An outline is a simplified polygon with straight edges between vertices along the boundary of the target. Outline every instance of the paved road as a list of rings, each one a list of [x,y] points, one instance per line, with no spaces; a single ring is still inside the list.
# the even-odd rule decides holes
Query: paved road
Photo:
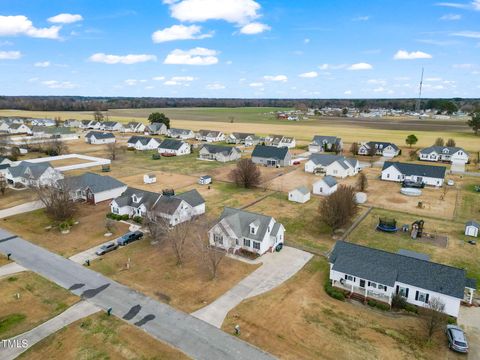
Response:
[[[42,202],[37,200],[37,201],[28,202],[20,205],[5,209],[1,210],[0,211],[0,218],[3,218],[11,216],[28,212],[36,210],[45,207],[43,203]]]
[[[467,307],[461,306],[458,320],[458,324],[465,330],[469,344],[469,350],[468,359],[480,359],[480,307]]]
[[[85,267],[46,250],[0,229],[0,253],[12,253],[12,259],[19,264],[58,284],[91,303],[103,309],[113,308],[112,314],[130,323],[139,327],[154,337],[182,351],[189,356],[195,359],[216,360],[239,359],[243,360],[274,359],[271,355],[204,322],[135,291]]]
[[[0,354],[2,360],[13,360],[32,346],[52,334],[66,326],[76,321],[100,311],[100,308],[86,301],[82,301],[72,306],[62,313],[33,329],[27,332],[10,339],[10,344],[15,343],[21,344],[23,340],[27,342],[28,346],[24,347],[20,346],[8,346],[8,343],[0,344]]]
[[[281,252],[265,254],[261,259],[262,265],[256,270],[223,295],[207,306],[191,314],[192,315],[213,325],[220,328],[228,312],[238,305],[245,299],[267,292],[280,285],[296,273],[310,260],[313,255],[304,251],[289,247],[284,247]]]

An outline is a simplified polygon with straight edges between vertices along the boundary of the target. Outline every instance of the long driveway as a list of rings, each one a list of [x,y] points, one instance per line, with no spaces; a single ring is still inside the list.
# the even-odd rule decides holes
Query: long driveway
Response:
[[[480,359],[480,307],[469,307],[461,306],[458,318],[458,323],[465,331],[467,335],[467,339],[469,342],[469,353],[467,357],[469,359]]]
[[[0,218],[3,218],[28,212],[30,212],[45,207],[45,206],[41,201],[38,200],[25,203],[9,208],[1,210],[0,211]],[[17,190],[20,191],[22,190]]]
[[[250,360],[263,359],[274,359],[271,355],[202,321],[146,296],[87,268],[53,253],[0,229],[0,252],[4,254],[11,253],[14,261],[67,289],[91,303],[103,309],[112,308],[112,314],[142,329],[154,337],[180,350],[192,358],[209,360],[240,359]]]

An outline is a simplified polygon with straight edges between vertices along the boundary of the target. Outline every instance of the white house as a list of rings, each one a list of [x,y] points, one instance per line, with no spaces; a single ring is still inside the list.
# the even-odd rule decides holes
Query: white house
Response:
[[[191,153],[191,147],[189,143],[180,140],[170,139],[164,139],[158,147],[158,151],[161,155],[168,156],[177,156],[186,155]]]
[[[114,121],[106,121],[102,123],[101,124],[101,130],[108,131],[124,131],[124,127],[122,123]]]
[[[384,163],[381,176],[381,179],[386,181],[403,182],[404,180],[408,180],[416,182],[423,182],[424,184],[438,187],[443,185],[446,171],[446,167],[442,166],[438,166],[415,164],[410,163],[392,162],[387,162]]]
[[[431,147],[425,148],[419,151],[419,160],[428,161],[439,162],[449,162],[453,164],[464,164],[468,163],[469,159],[469,154],[462,148],[458,147],[432,146]]]
[[[30,128],[26,125],[24,124],[20,124],[12,123],[14,124],[9,124],[7,131],[10,134],[32,134],[32,132]]]
[[[288,193],[288,200],[294,202],[301,203],[305,203],[310,200],[310,193],[309,189],[305,186],[302,186],[292,190]]]
[[[123,215],[127,215],[130,217],[135,217],[137,216],[144,217],[147,213],[161,196],[161,194],[129,187],[120,195],[111,202],[110,206],[112,214]]]
[[[192,130],[175,128],[169,128],[166,135],[172,138],[183,139],[181,140],[191,139],[195,138],[195,134]]]
[[[290,166],[292,156],[287,147],[280,148],[273,146],[256,145],[252,153],[252,162],[262,165],[266,166],[279,167]]]
[[[205,144],[200,148],[199,153],[199,158],[197,159],[204,160],[224,162],[234,161],[240,159],[241,155],[241,151],[238,148],[230,146],[225,146]]]
[[[13,187],[24,186],[45,186],[54,184],[59,180],[63,179],[63,175],[52,167],[49,162],[31,163],[26,161],[22,161],[16,165],[7,168],[6,171],[5,177],[9,185]]]
[[[233,132],[227,136],[225,140],[227,143],[236,144],[245,144],[248,146],[252,145],[256,142],[257,143],[259,142],[259,138],[256,137],[255,134],[251,133],[245,133]]]
[[[320,195],[328,196],[337,191],[338,184],[335,178],[327,175],[313,184],[313,194]]]
[[[116,141],[115,136],[113,133],[106,132],[90,131],[85,136],[85,142],[91,144],[97,145],[100,144],[104,144],[113,143]]]
[[[408,253],[392,253],[338,240],[329,257],[330,269],[330,280],[333,286],[366,299],[371,299],[391,305],[393,295],[398,294],[403,296],[408,303],[421,307],[427,307],[432,299],[437,299],[445,305],[444,312],[452,317],[458,317],[461,302],[465,301],[471,304],[476,287],[475,280],[467,278],[465,270],[425,260],[423,256],[405,255]]]
[[[151,184],[156,183],[157,179],[155,174],[145,174],[143,177],[144,184]]]
[[[155,138],[142,136],[132,136],[127,142],[127,146],[130,148],[134,148],[141,151],[158,149],[158,148],[160,144],[160,140]]]
[[[82,119],[80,128],[83,129],[100,130],[102,126],[101,122],[96,121],[92,120],[83,120]]]
[[[338,152],[342,150],[343,146],[342,139],[335,136],[327,136],[315,135],[313,138],[312,143],[309,144],[309,152],[313,153],[324,152]]]
[[[392,158],[399,155],[400,149],[394,143],[370,141],[370,142],[363,143],[359,146],[358,153],[360,155],[378,155],[390,158]]]
[[[140,133],[144,133],[145,131],[146,126],[142,123],[138,122],[130,122],[124,127],[123,131],[126,132]]]
[[[350,176],[355,176],[360,170],[360,165],[357,159],[352,158],[348,158],[341,155],[321,154],[312,154],[309,159],[305,164],[305,172],[312,173],[325,173],[323,174],[336,177],[343,178]]]
[[[296,141],[294,137],[289,137],[282,135],[269,135],[263,140],[265,140],[265,144],[271,146],[280,147],[295,148],[296,146]]]
[[[209,238],[210,244],[234,253],[240,250],[242,250],[262,255],[268,251],[272,252],[283,246],[285,229],[283,225],[277,222],[274,218],[260,214],[232,208],[225,207],[218,221],[209,231]]]
[[[50,119],[44,118],[46,119],[38,118],[33,118],[35,119],[31,119],[30,122],[31,126],[44,126],[49,127],[54,126],[56,125],[56,121],[52,119]]]
[[[223,132],[219,131],[211,130],[199,130],[196,134],[196,139],[200,141],[211,142],[220,142],[225,140],[225,136]]]
[[[73,128],[80,128],[82,124],[83,123],[79,120],[73,119],[67,119],[63,124],[64,127]]]
[[[478,237],[480,229],[480,224],[474,221],[468,221],[465,226],[465,235],[467,236]]]
[[[108,176],[104,176],[97,174],[88,172],[78,176],[64,178],[63,181],[69,189],[72,200],[85,200],[87,203],[96,204],[103,201],[111,200],[118,197],[127,189],[127,185],[112,177]]]
[[[145,135],[166,135],[168,131],[167,127],[164,123],[160,123],[156,122],[146,126],[145,131]]]

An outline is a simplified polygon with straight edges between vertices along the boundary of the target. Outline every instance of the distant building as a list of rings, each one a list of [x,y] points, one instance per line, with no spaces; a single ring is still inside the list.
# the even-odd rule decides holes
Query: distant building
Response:
[[[291,155],[286,147],[281,148],[270,146],[256,145],[252,153],[252,162],[266,166],[279,167],[289,166],[291,162]]]
[[[469,159],[469,155],[463,148],[457,147],[432,146],[423,149],[419,151],[419,160],[437,162],[449,162],[453,164],[464,164],[468,163]]]
[[[292,190],[288,193],[288,200],[294,202],[301,203],[305,203],[309,201],[310,199],[310,193],[309,189],[305,186],[302,186]]]
[[[436,186],[441,186],[443,185],[446,172],[446,167],[442,166],[438,166],[417,164],[396,162],[387,162],[384,163],[381,175],[381,179],[386,181],[403,182],[404,180],[408,180],[416,182],[422,182],[427,185]]]
[[[309,152],[313,153],[324,152],[340,152],[343,148],[343,144],[342,139],[335,136],[325,136],[315,135],[312,141],[309,145]]]
[[[238,160],[241,156],[241,152],[238,148],[230,146],[226,146],[214,145],[206,144],[201,147],[199,151],[199,160],[212,160],[222,162],[226,162]]]
[[[338,184],[335,178],[327,175],[323,178],[317,181],[313,184],[313,194],[320,195],[328,196],[337,191]]]
[[[94,145],[103,144],[113,143],[116,141],[114,133],[106,132],[91,131],[85,135],[85,142],[91,144],[96,144]]]
[[[305,172],[312,173],[326,173],[324,174],[340,178],[344,178],[349,176],[353,176],[357,175],[360,170],[360,165],[357,159],[353,158],[348,158],[344,156],[340,155],[320,154],[311,154],[308,160],[305,164]]]

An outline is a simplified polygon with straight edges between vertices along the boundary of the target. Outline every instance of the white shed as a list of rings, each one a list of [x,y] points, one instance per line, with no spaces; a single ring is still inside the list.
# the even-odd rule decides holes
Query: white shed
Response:
[[[478,236],[480,229],[480,224],[474,221],[468,221],[465,226],[465,235],[467,236],[478,237]]]
[[[156,183],[156,175],[152,174],[146,174],[143,176],[143,180],[145,184],[151,184]]]
[[[310,193],[309,189],[305,186],[302,186],[292,190],[288,193],[288,200],[291,201],[301,203],[305,203],[310,200]]]
[[[319,195],[323,195],[327,196],[337,191],[337,182],[335,178],[331,176],[328,175],[313,184],[313,193]]]
[[[199,180],[198,181],[199,184],[204,185],[210,184],[212,181],[212,180],[211,176],[207,175],[203,175],[205,176],[200,176]]]

